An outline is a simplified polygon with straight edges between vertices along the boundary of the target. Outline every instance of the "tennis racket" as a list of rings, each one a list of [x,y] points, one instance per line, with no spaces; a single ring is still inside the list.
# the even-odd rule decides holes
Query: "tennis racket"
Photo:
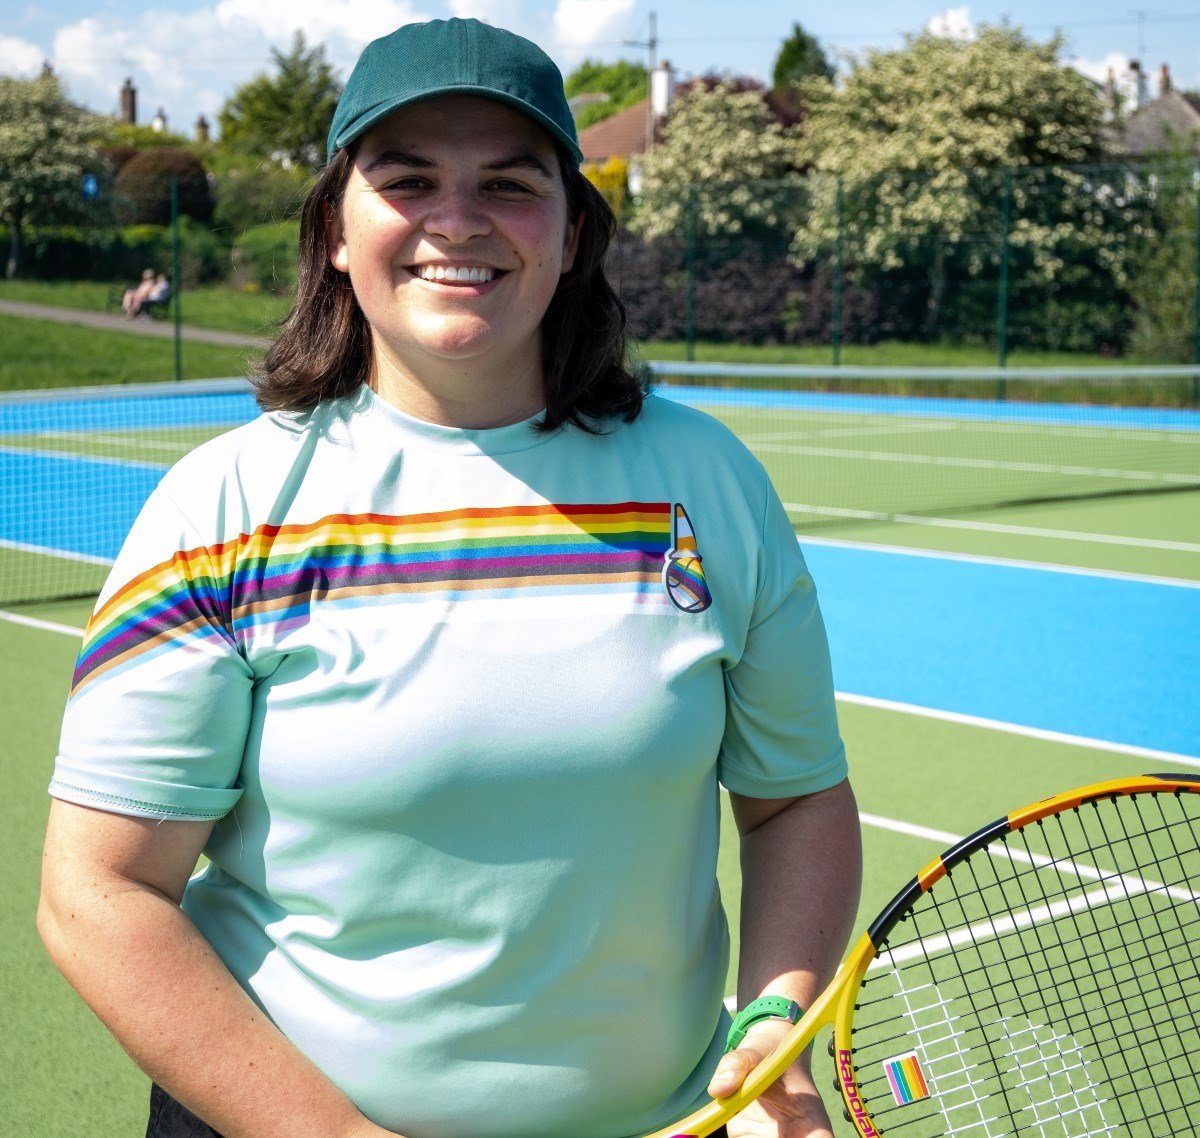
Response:
[[[722,1125],[770,1086],[824,1028],[832,1026],[831,1055],[847,1118],[862,1138],[967,1135],[971,1138],[1200,1135],[1200,776],[1147,776],[1090,785],[1013,812],[967,837],[920,871],[888,904],[853,948],[835,978],[779,1046],[748,1076],[741,1089],[648,1138],[700,1138]]]

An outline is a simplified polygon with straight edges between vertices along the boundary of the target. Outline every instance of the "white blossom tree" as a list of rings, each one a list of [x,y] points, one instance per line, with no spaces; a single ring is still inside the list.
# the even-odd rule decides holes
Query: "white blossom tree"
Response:
[[[733,84],[721,83],[709,90],[699,89],[682,94],[665,127],[662,138],[644,162],[642,188],[630,225],[649,239],[670,234],[684,235],[692,224],[700,237],[753,238],[787,229],[798,187],[798,136],[795,129],[785,129],[775,119],[760,90],[738,91]]]
[[[95,147],[99,134],[98,118],[69,102],[56,78],[49,72],[31,80],[0,76],[0,221],[9,228],[9,247],[5,275],[10,279],[18,272],[26,230],[34,225],[67,225],[86,219],[90,208],[83,192],[83,177],[91,173],[104,182],[108,166]]]

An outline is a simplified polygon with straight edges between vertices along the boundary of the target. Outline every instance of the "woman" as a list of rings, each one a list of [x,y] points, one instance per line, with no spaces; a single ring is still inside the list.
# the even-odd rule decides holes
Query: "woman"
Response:
[[[578,170],[580,152],[557,68],[532,43],[472,20],[408,26],[368,46],[345,89],[330,134],[330,163],[303,208],[299,298],[258,385],[264,417],[195,451],[166,476],[139,518],[102,595],[80,658],[56,767],[39,927],[54,961],[155,1083],[149,1135],[622,1138],[666,1125],[714,1093],[729,1094],[824,982],[840,956],[857,894],[857,822],[836,727],[823,626],[791,529],[762,469],[716,421],[644,393],[626,368],[622,310],[601,268],[614,221]],[[718,1066],[730,1024],[721,1003],[729,942],[715,882],[719,778],[731,792],[745,862],[739,1000],[783,997],[739,1017],[740,1044]],[[728,1133],[814,1138],[831,1134],[807,1069],[800,1063]],[[201,849],[212,864],[188,881]]]

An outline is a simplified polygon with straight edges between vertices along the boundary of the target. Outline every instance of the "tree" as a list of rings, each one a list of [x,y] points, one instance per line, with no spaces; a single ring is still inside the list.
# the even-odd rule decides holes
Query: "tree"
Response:
[[[575,116],[577,128],[581,130],[649,97],[648,71],[644,65],[627,61],[606,63],[587,58],[565,79],[564,86],[569,99],[586,94],[604,94],[609,96],[607,101],[585,104]]]
[[[834,72],[817,39],[805,31],[799,23],[794,23],[792,32],[782,45],[774,65],[772,80],[775,88],[782,89],[810,78],[834,79]]]
[[[634,229],[651,238],[673,233],[681,235],[693,223],[698,236],[729,238],[760,238],[785,229],[788,203],[795,199],[798,182],[798,134],[777,123],[759,90],[738,91],[731,84],[718,84],[710,90],[700,86],[681,95],[664,129],[662,140],[645,159],[641,196],[631,222]]]
[[[1104,107],[1088,80],[1059,61],[1062,40],[1033,41],[1017,28],[983,26],[972,42],[926,34],[910,37],[902,50],[868,52],[838,87],[819,77],[800,84],[808,106],[802,152],[815,173],[811,207],[792,247],[798,259],[809,260],[843,242],[864,269],[925,279],[923,327],[932,335],[939,324],[946,281],[955,275],[976,276],[998,261],[1005,200],[1012,220],[1007,232],[1014,274],[1020,272],[1032,302],[1038,288],[1064,290],[1089,282],[1112,293],[1125,280],[1124,234],[1130,222],[1122,195],[1103,172],[1084,169],[1107,159]],[[1017,171],[1006,183],[1004,169]]]
[[[312,173],[307,166],[284,165],[274,159],[227,152],[219,149],[212,155],[211,167],[216,190],[216,205],[213,217],[215,227],[226,232],[231,239],[251,228],[292,218],[298,214],[312,179]]]
[[[10,280],[18,272],[26,230],[31,226],[85,222],[91,209],[83,191],[83,178],[90,173],[102,183],[107,178],[107,165],[95,147],[99,132],[95,117],[68,101],[55,75],[44,74],[30,81],[0,76],[0,220],[10,229],[10,244],[5,273]]]
[[[203,223],[212,219],[213,203],[205,169],[198,159],[185,149],[162,147],[138,153],[123,164],[113,184],[121,220],[131,224],[169,225],[171,221],[171,182],[174,177],[177,182],[179,213]]]
[[[1141,248],[1130,289],[1136,311],[1135,323],[1130,347],[1139,357],[1161,363],[1191,363],[1197,329],[1197,271],[1200,243],[1200,162],[1193,156],[1180,153],[1143,172],[1143,179],[1150,183],[1154,204],[1153,236]]]
[[[326,138],[340,93],[340,84],[321,44],[308,49],[303,33],[297,31],[290,51],[285,53],[273,48],[272,53],[276,75],[261,74],[241,86],[223,105],[218,117],[221,143],[226,149],[319,169],[324,162]]]

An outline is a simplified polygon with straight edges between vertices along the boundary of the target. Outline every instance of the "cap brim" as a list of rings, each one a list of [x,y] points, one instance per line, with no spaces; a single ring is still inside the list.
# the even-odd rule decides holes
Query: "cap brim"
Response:
[[[567,149],[578,166],[584,157],[577,141],[565,132],[557,123],[535,107],[521,99],[487,87],[464,85],[449,85],[411,95],[401,96],[372,108],[344,127],[333,140],[333,147],[328,156],[331,160],[336,151],[346,147],[371,128],[399,109],[415,103],[444,95],[455,94],[476,95],[511,106],[534,120]]]

